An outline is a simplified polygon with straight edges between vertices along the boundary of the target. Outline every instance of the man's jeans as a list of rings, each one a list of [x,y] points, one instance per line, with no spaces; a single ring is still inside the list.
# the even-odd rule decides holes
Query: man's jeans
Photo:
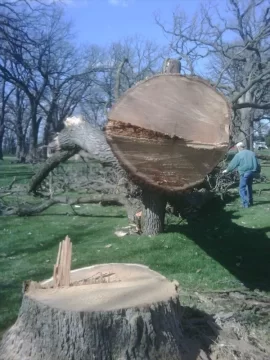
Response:
[[[252,171],[248,171],[241,175],[240,178],[239,191],[242,202],[243,207],[247,208],[248,206],[253,205],[252,185],[253,181],[253,173]]]

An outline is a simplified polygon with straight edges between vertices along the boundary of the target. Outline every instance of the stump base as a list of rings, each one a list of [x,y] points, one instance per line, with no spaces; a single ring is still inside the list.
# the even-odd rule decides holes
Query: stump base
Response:
[[[54,289],[52,278],[37,285],[30,285],[24,295],[18,319],[14,325],[4,336],[0,345],[0,360],[100,360],[163,359],[178,360],[182,358],[182,336],[180,324],[180,302],[174,285],[161,275],[142,265],[130,264],[103,264],[71,271],[71,286]]]

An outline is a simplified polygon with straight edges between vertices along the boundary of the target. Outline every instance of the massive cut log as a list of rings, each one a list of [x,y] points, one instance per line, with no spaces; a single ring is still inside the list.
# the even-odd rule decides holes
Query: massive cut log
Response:
[[[104,133],[93,127],[88,123],[80,118],[68,118],[65,122],[65,127],[58,135],[54,143],[55,149],[70,153],[84,150],[90,157],[110,166],[122,176],[124,185],[128,183],[127,179],[131,179],[142,188],[142,195],[144,204],[142,224],[144,234],[154,235],[164,230],[164,222],[165,206],[169,195],[194,187],[202,183],[205,177],[216,166],[227,150],[229,139],[230,109],[225,98],[206,82],[200,78],[182,76],[178,73],[180,69],[180,62],[174,59],[165,59],[163,70],[167,74],[161,74],[145,80],[131,88],[118,100],[109,113],[109,121]],[[30,183],[29,191],[35,191],[49,171],[57,165],[59,156],[55,156],[49,160]]]
[[[142,265],[128,264],[105,264],[71,271],[71,287],[53,288],[53,279],[40,283],[26,283],[20,312],[17,321],[4,335],[0,345],[0,360],[120,360],[181,360],[185,349],[183,336],[181,331],[180,304],[175,285],[159,274]]]
[[[224,96],[219,93],[205,81],[199,78],[183,76],[179,74],[159,74],[139,83],[127,91],[115,104],[108,115],[109,121],[106,127],[106,138],[119,162],[138,184],[167,192],[181,191],[195,186],[201,183],[207,174],[211,172],[222,158],[227,150],[229,142],[230,108]]]

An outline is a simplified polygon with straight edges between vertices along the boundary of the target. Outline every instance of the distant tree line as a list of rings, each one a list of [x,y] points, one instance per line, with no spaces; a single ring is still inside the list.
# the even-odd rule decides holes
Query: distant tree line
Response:
[[[75,45],[71,24],[64,20],[64,7],[54,2],[19,0],[5,0],[0,3],[0,159],[5,152],[14,154],[19,161],[34,161],[46,156],[46,148],[53,134],[61,129],[64,119],[74,113],[81,113],[86,120],[97,126],[102,127],[106,121],[107,111],[121,94],[135,83],[160,71],[162,62],[168,55],[179,58],[181,62],[181,73],[193,76],[202,76],[208,79],[217,89],[225,94],[232,106],[233,122],[231,132],[231,142],[245,141],[248,147],[252,149],[255,130],[260,129],[260,121],[270,119],[270,9],[268,0],[227,0],[227,11],[220,13],[218,8],[205,2],[193,17],[189,17],[180,10],[173,13],[171,25],[164,25],[161,18],[156,15],[156,22],[169,40],[165,48],[140,36],[124,39],[104,47],[91,44],[83,46]]]
[[[162,20],[156,15],[156,22],[170,39],[170,50],[181,58],[183,68],[191,75],[200,75],[209,79],[214,86],[226,95],[232,106],[232,112],[233,120],[231,132],[231,142],[244,141],[249,149],[253,149],[254,127],[263,120],[270,119],[270,5],[268,0],[226,0],[225,9],[219,3],[203,2],[197,13],[192,16],[188,16],[180,9],[173,13],[171,25],[163,24]]]
[[[71,25],[64,20],[63,8],[58,4],[38,1],[16,0],[6,0],[0,4],[0,156],[2,160],[4,152],[16,154],[18,161],[25,161],[26,157],[31,161],[35,161],[41,157],[46,157],[46,147],[52,134],[61,129],[64,119],[75,112],[79,112],[89,121],[98,126],[102,126],[106,120],[106,113],[115,100],[115,89],[117,85],[119,95],[138,81],[157,72],[160,67],[162,54],[160,48],[154,43],[137,36],[114,43],[107,47],[100,47],[95,45],[79,46],[74,43]],[[115,82],[120,81],[119,87]]]

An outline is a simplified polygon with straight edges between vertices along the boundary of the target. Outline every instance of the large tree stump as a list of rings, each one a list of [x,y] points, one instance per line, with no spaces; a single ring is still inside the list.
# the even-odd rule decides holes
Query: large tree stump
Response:
[[[181,360],[184,347],[180,324],[180,302],[174,284],[159,274],[142,265],[126,264],[108,264],[79,269],[71,272],[71,286],[55,289],[51,279],[42,283],[31,283],[26,286],[19,315],[17,321],[5,334],[0,345],[0,360],[125,360],[149,360]]]

